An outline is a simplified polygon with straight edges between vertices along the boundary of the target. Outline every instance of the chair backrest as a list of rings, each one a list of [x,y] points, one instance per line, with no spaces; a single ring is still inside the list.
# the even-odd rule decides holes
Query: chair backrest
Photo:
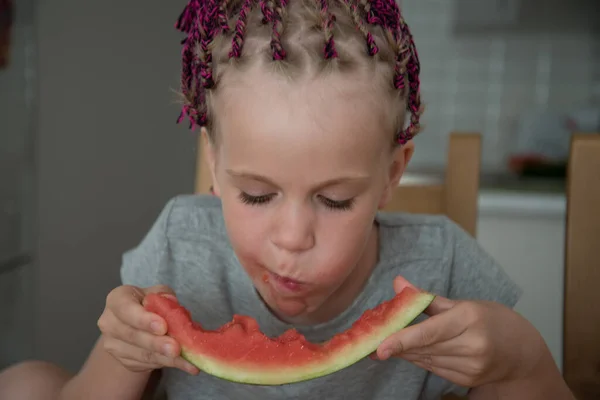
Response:
[[[440,214],[445,214],[474,237],[476,233],[479,183],[481,156],[481,135],[474,133],[453,133],[449,135],[448,157],[444,182],[433,184],[405,184],[401,182],[385,211],[401,211],[417,213]],[[203,138],[199,134],[196,167],[195,193],[209,193],[212,181],[207,163],[202,159],[202,152]]]
[[[568,168],[566,237],[565,244],[565,267],[563,346],[563,371],[566,382],[579,400],[600,399],[600,227],[600,134],[575,134],[572,138]]]
[[[402,211],[415,213],[438,214],[443,214],[447,216],[473,236],[476,236],[481,158],[481,135],[477,133],[450,133],[449,140],[445,177],[444,181],[433,184],[405,184],[401,181],[385,211]]]

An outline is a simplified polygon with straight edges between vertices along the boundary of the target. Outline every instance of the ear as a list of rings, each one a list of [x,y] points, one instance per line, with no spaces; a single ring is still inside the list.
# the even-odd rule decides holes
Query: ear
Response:
[[[414,143],[412,139],[405,144],[397,147],[393,150],[387,178],[386,186],[379,205],[379,209],[383,209],[390,201],[396,188],[399,184],[401,178],[414,152]]]
[[[202,142],[203,157],[205,161],[210,173],[213,191],[216,196],[220,196],[220,190],[216,176],[216,163],[217,159],[216,154],[216,147],[209,137],[206,128],[201,128]]]

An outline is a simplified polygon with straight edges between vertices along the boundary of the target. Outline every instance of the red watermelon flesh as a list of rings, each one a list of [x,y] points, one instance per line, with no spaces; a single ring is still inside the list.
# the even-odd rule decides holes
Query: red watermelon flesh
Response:
[[[234,315],[233,320],[215,330],[204,330],[199,323],[192,321],[190,313],[175,300],[173,296],[160,294],[148,294],[144,300],[145,309],[165,318],[168,326],[167,334],[179,342],[182,348],[182,356],[204,372],[230,381],[263,385],[277,385],[303,381],[334,373],[353,364],[372,353],[385,338],[408,325],[430,305],[435,295],[407,287],[393,298],[367,311],[347,330],[336,335],[326,342],[320,344],[308,342],[304,336],[292,328],[274,339],[261,333],[257,321],[248,316]]]

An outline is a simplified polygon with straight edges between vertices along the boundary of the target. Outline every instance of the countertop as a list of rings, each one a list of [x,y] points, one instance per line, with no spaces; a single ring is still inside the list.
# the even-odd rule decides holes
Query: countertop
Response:
[[[480,215],[494,215],[503,214],[563,218],[566,210],[565,180],[559,179],[521,178],[506,174],[485,174],[481,176],[480,185],[479,208]],[[443,173],[435,172],[406,172],[401,181],[401,184],[438,184],[443,182]]]

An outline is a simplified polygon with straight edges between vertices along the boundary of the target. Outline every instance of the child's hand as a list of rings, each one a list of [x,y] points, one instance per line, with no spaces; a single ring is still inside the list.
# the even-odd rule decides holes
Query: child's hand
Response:
[[[377,349],[376,358],[385,359],[391,355],[402,358],[456,384],[467,387],[475,387],[489,383],[526,378],[547,349],[541,336],[529,322],[512,310],[502,305],[490,302],[455,301],[438,296],[426,311],[431,317],[422,322],[406,328],[388,337]],[[399,276],[394,282],[396,293],[411,284]]]
[[[167,331],[166,322],[161,317],[145,310],[141,302],[147,293],[160,292],[174,293],[171,289],[165,286],[156,286],[144,289],[131,286],[120,286],[110,292],[107,297],[105,309],[98,321],[98,325],[103,335],[104,345],[105,350],[118,360],[128,369],[135,372],[144,372],[165,367],[175,367],[191,374],[198,374],[198,369],[180,357],[180,346],[175,340],[165,335]]]

